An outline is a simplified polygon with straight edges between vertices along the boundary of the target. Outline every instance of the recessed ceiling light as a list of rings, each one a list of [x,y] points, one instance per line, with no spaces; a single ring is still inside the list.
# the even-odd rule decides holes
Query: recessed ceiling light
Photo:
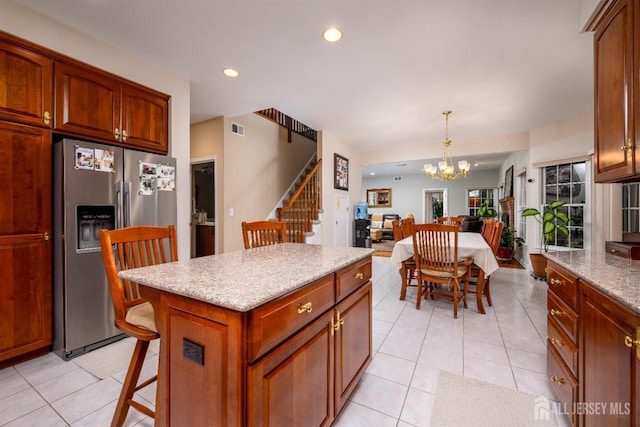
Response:
[[[239,76],[239,72],[236,70],[232,68],[224,68],[222,71],[224,75],[234,78]]]
[[[375,175],[375,172],[370,172],[370,174],[371,176]]]
[[[328,42],[335,42],[339,41],[342,37],[344,33],[340,29],[335,27],[331,27],[331,28],[326,29],[322,34],[323,39]]]

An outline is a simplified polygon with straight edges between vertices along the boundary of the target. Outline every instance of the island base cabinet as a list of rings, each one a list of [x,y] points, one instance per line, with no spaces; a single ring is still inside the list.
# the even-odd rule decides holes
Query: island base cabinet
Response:
[[[330,425],[352,392],[371,359],[371,283],[369,282],[318,319],[254,365],[249,368],[248,391],[249,398],[248,417],[250,426],[289,426],[312,427]]]
[[[582,299],[583,339],[581,345],[584,363],[581,383],[583,387],[583,402],[589,406],[585,406],[581,426],[640,426],[640,412],[638,406],[640,399],[640,362],[638,358],[638,343],[631,342],[639,339],[640,318],[636,315],[589,286],[582,285]],[[600,411],[591,410],[599,407]],[[629,348],[625,341],[633,347]]]
[[[287,342],[250,368],[248,375],[248,391],[250,404],[248,408],[249,426],[329,426],[333,418],[333,360],[334,338],[331,333],[331,325],[333,313],[329,312],[317,320]]]

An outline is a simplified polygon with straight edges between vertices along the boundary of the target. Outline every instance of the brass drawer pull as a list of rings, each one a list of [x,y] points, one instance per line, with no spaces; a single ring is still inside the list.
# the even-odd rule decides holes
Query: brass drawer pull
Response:
[[[312,311],[312,302],[308,302],[305,304],[300,304],[297,309],[297,313],[300,314],[302,314],[306,312],[309,313]]]
[[[559,347],[563,346],[564,345],[564,341],[558,338],[552,337],[550,340],[553,344]]]
[[[552,316],[556,316],[560,317],[565,315],[565,313],[559,310],[551,309],[550,311],[550,315]]]
[[[627,150],[631,150],[633,148],[632,143],[632,141],[630,137],[627,142],[627,145],[624,145],[619,148],[623,151]]]
[[[553,285],[557,285],[559,286],[564,284],[564,281],[555,278],[551,278],[550,281],[551,284]]]
[[[565,383],[565,379],[563,378],[561,378],[555,375],[552,375],[550,378],[551,381],[556,383],[561,386],[562,385]]]
[[[121,135],[119,128],[115,128],[114,133],[114,138],[117,140],[119,140]]]
[[[364,278],[364,274],[361,272],[356,272],[358,273],[354,273],[353,276],[354,279],[362,279]]]
[[[45,110],[43,118],[44,124],[49,125],[51,120],[51,116],[49,112]]]

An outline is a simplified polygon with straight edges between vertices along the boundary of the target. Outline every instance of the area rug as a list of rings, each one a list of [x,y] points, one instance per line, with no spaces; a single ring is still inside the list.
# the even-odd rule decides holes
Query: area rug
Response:
[[[524,267],[515,259],[513,259],[509,262],[505,262],[498,260],[498,263],[499,267],[506,268],[520,269],[524,269]]]
[[[390,257],[394,246],[396,242],[393,240],[382,240],[379,242],[372,242],[372,249],[374,249],[374,256],[385,256]]]
[[[544,397],[531,395],[507,388],[447,372],[441,371],[438,382],[430,425],[438,427],[460,426],[489,427],[503,426],[534,427],[549,427],[557,425],[552,414],[550,401]]]
[[[131,338],[127,338],[94,350],[72,359],[77,364],[98,378],[103,379],[107,378],[127,369],[131,360],[135,345],[135,340]],[[147,358],[152,356],[158,353],[159,340],[151,341],[147,354]]]

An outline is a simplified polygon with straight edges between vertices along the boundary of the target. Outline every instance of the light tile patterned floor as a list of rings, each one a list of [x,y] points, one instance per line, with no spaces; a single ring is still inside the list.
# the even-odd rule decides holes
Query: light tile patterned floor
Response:
[[[374,257],[373,274],[373,333],[374,357],[366,373],[352,397],[334,424],[339,427],[370,426],[429,426],[439,372],[444,370],[537,395],[553,396],[546,375],[546,284],[531,278],[526,270],[500,268],[492,277],[493,307],[486,307],[487,315],[479,315],[474,300],[470,300],[468,309],[459,311],[459,319],[453,319],[451,303],[425,301],[420,310],[415,310],[415,292],[410,289],[406,301],[399,301],[400,276],[387,257]],[[124,371],[101,381],[71,361],[66,362],[51,353],[45,356],[0,371],[0,426],[54,427],[59,426],[109,426],[124,376]],[[153,426],[152,420],[132,410],[127,420],[126,426]],[[157,355],[148,359],[145,370],[150,371],[157,368]],[[142,396],[153,400],[154,390],[146,390]],[[570,425],[564,417],[558,420],[560,426]]]

